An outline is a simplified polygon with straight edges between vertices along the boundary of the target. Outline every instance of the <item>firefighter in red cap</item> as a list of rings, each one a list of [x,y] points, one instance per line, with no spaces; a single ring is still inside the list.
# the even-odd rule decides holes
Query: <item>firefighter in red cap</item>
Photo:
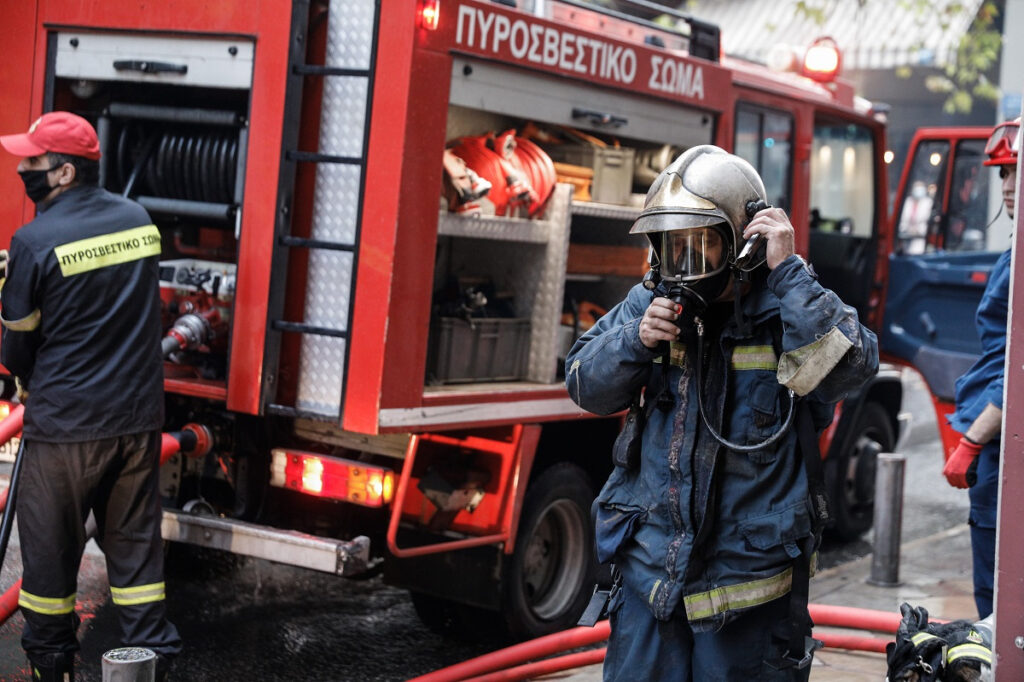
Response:
[[[7,275],[0,294],[3,333],[0,362],[19,379],[25,398],[22,465],[17,513],[24,574],[19,601],[25,620],[22,642],[36,680],[73,680],[73,657],[78,648],[75,608],[78,570],[86,538],[85,521],[91,511],[96,517],[98,543],[105,554],[112,599],[119,613],[123,645],[146,647],[158,654],[158,680],[182,646],[176,628],[166,619],[158,471],[163,405],[158,274],[161,235],[141,205],[98,188],[100,149],[95,131],[87,120],[68,112],[50,112],[36,120],[26,133],[0,137],[0,146],[21,159],[16,168],[39,215],[17,231],[11,241]]]
[[[1004,365],[1007,341],[1007,320],[1012,251],[1008,248],[998,259],[992,270],[976,315],[976,323],[982,346],[982,356],[956,383],[955,401],[956,409],[950,420],[952,427],[964,435],[948,460],[943,472],[950,484],[959,488],[969,488],[975,602],[981,619],[992,613],[994,576],[998,482],[1004,379]],[[996,126],[985,147],[986,166],[998,166],[1004,203],[1010,219],[1014,217],[1014,195],[1017,184],[1017,165],[1021,142],[1020,118]]]

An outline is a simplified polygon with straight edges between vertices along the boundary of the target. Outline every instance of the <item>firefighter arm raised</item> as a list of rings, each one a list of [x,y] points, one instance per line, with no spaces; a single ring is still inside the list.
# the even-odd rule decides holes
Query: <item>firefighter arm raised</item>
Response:
[[[794,229],[785,211],[778,208],[768,208],[758,212],[744,230],[743,238],[748,240],[757,235],[761,235],[767,239],[766,252],[766,262],[769,268],[773,270],[795,252],[795,246]]]
[[[784,332],[782,342],[783,350],[778,367],[778,380],[801,396],[813,392],[816,399],[829,404],[838,400],[848,392],[857,388],[878,371],[877,337],[860,323],[856,311],[843,303],[835,293],[821,286],[812,270],[798,255],[791,255],[771,272],[767,285],[780,300]]]

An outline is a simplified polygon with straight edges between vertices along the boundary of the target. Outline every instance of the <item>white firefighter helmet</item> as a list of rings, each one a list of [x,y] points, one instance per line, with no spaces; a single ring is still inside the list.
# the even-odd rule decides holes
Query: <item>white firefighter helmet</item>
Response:
[[[671,281],[690,281],[713,276],[734,263],[743,244],[742,233],[749,221],[748,204],[765,201],[766,193],[763,182],[754,168],[745,160],[713,145],[702,145],[688,149],[659,174],[648,191],[642,212],[630,230],[630,234],[645,234],[650,239],[653,253],[660,263],[662,278]],[[722,243],[716,247],[716,240]]]

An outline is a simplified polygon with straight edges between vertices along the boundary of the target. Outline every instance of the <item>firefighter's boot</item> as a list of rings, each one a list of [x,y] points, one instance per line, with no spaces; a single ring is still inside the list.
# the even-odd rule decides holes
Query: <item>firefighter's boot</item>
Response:
[[[29,658],[33,681],[44,682],[74,682],[73,654],[52,653]]]

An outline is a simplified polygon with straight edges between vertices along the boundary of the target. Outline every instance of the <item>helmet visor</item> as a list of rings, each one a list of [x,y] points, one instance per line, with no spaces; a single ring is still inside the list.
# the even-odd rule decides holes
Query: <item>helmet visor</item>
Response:
[[[1000,150],[1004,154],[1008,151],[1014,154],[1019,154],[1021,144],[1020,121],[1016,120],[1002,123],[994,129],[987,142],[984,151],[985,154],[991,156]],[[1004,150],[999,148],[1005,144]]]
[[[669,281],[692,281],[717,273],[727,264],[727,242],[720,228],[725,226],[720,224],[712,226],[662,232],[660,254],[662,278]]]

